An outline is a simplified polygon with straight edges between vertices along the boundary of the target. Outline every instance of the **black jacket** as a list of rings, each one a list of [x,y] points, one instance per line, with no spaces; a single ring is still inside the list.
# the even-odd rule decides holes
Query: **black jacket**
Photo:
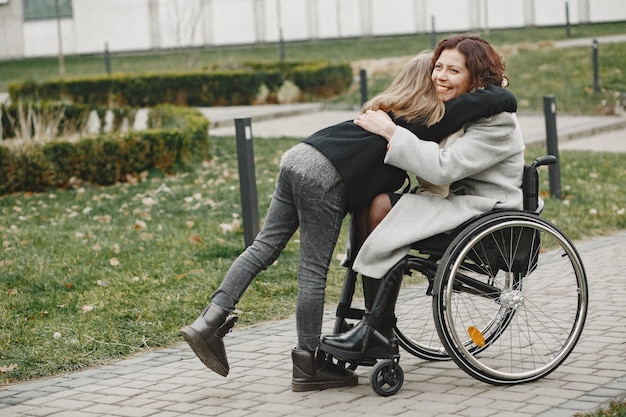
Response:
[[[353,121],[346,121],[320,130],[303,141],[316,148],[332,162],[342,179],[347,190],[350,210],[358,209],[369,204],[374,197],[380,193],[396,191],[402,186],[406,178],[406,171],[384,163],[387,141],[380,136],[371,133],[354,124]],[[463,95],[446,103],[446,110],[443,120],[429,128],[419,122],[409,122],[393,118],[396,123],[410,130],[419,138],[423,140],[439,142],[446,137],[462,128],[464,124],[505,111],[515,113],[517,106],[515,98],[509,91],[494,86]]]

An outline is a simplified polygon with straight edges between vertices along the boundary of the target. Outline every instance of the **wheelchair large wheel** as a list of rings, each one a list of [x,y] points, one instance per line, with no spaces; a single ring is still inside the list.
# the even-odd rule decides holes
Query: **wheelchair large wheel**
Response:
[[[555,370],[568,356],[576,345],[583,329],[587,311],[588,291],[584,268],[575,247],[556,227],[531,212],[503,211],[484,216],[466,227],[446,250],[437,272],[433,300],[433,313],[438,334],[448,353],[461,369],[478,380],[497,385],[513,384],[538,380]]]
[[[436,270],[436,264],[430,264],[417,257],[409,256],[407,273],[403,279],[403,287],[397,300],[395,312],[397,319],[395,331],[400,346],[409,353],[419,358],[427,360],[449,360],[450,358],[444,346],[441,342],[436,329],[432,311],[432,286]]]

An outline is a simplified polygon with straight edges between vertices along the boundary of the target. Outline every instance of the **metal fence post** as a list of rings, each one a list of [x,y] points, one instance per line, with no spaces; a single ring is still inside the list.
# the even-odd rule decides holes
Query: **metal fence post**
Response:
[[[435,26],[435,16],[433,15],[431,15],[431,49],[436,49],[437,43],[436,31]]]
[[[556,121],[556,103],[554,95],[547,95],[543,97],[544,103],[544,111],[546,130],[546,136],[547,150],[548,154],[553,155],[557,158],[556,164],[548,166],[549,172],[550,192],[551,196],[561,199],[562,195],[561,189],[560,172],[560,164],[558,148],[558,141]]]
[[[567,1],[565,3],[565,7],[566,27],[566,34],[568,38],[571,36],[570,22],[569,11],[569,5]]]
[[[234,119],[236,131],[236,138],[239,176],[240,180],[240,190],[244,231],[244,240],[246,248],[251,245],[259,231],[259,224],[258,203],[254,159],[253,144],[250,118],[240,118]]]
[[[108,43],[105,43],[104,59],[105,63],[105,69],[107,74],[111,74],[111,60],[110,53],[108,47]]]

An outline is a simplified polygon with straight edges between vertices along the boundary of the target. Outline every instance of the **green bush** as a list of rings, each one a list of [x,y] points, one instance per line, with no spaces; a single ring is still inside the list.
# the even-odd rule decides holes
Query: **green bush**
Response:
[[[194,109],[164,105],[155,107],[149,117],[150,129],[143,131],[131,131],[123,134],[115,133],[82,138],[74,143],[62,140],[55,140],[48,143],[17,147],[13,149],[0,145],[0,195],[18,191],[43,191],[50,188],[66,186],[72,179],[103,185],[113,184],[152,168],[169,170],[176,166],[182,166],[192,161],[208,157],[209,141],[208,131],[209,121]]]
[[[111,107],[127,106],[134,107],[150,107],[163,103],[179,105],[201,106],[245,105],[254,103],[263,84],[270,90],[270,99],[275,98],[278,90],[285,80],[289,80],[295,83],[303,93],[304,98],[323,98],[342,93],[352,81],[352,73],[349,65],[333,65],[319,61],[318,63],[264,64],[247,64],[237,69],[232,70],[156,73],[150,73],[139,75],[119,74],[37,82],[31,81],[9,84],[9,92],[12,102],[23,100],[58,100],[67,101],[77,104],[86,104]]]

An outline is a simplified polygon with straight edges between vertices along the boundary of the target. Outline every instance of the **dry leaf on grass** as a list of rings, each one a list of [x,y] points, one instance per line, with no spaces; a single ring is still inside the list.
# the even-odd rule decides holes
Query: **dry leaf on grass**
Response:
[[[7,373],[12,371],[19,367],[18,366],[17,364],[11,364],[7,366],[0,366],[0,373]]]

